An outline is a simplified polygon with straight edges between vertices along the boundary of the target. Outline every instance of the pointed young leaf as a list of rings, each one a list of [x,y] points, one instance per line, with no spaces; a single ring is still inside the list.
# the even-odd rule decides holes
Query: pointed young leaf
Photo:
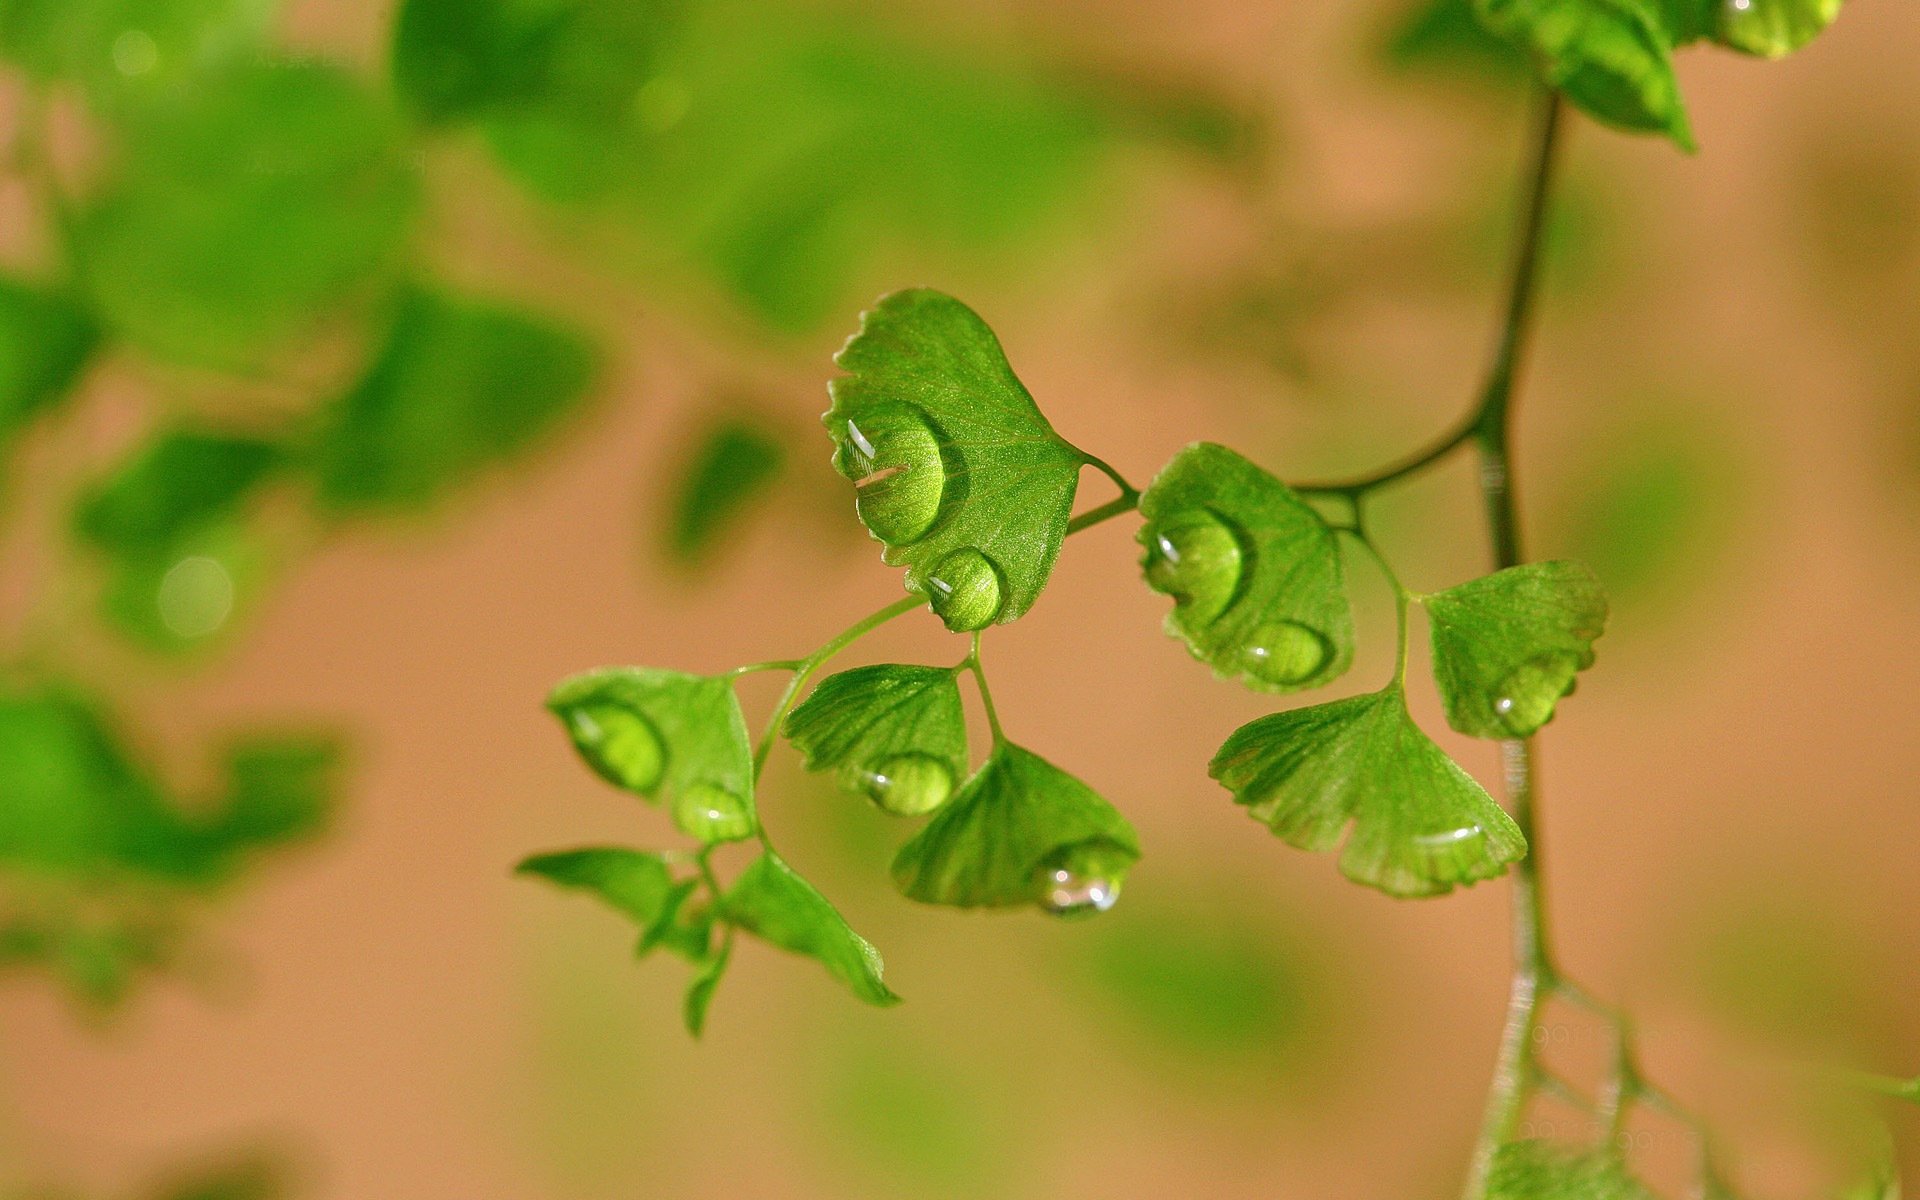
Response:
[[[1516,566],[1426,597],[1423,602],[1430,616],[1434,671],[1451,727],[1465,734],[1494,739],[1529,736],[1552,718],[1558,700],[1573,691],[1577,674],[1594,662],[1592,644],[1604,631],[1608,608],[1600,582],[1585,564],[1563,560]]]
[[[562,887],[589,892],[647,928],[661,917],[674,887],[666,861],[661,854],[620,847],[595,847],[535,855],[518,864],[516,873],[544,878]]]
[[[982,767],[935,818],[898,852],[891,869],[897,888],[911,900],[961,907],[1009,907],[1035,904],[1063,914],[1110,908],[1129,868],[1139,857],[1139,842],[1133,827],[1118,811],[1079,780],[1017,745],[1001,742]]]
[[[1657,0],[1476,0],[1478,13],[1490,29],[1534,53],[1547,82],[1596,120],[1628,131],[1664,134],[1684,149],[1695,148],[1672,60],[1673,42]]]
[[[1396,896],[1428,896],[1498,875],[1525,854],[1525,840],[1515,823],[1472,777],[1451,760],[1414,724],[1398,686],[1386,690],[1262,717],[1234,731],[1213,758],[1208,772],[1278,835],[1301,849],[1319,852],[1334,849],[1351,821],[1352,833],[1340,858],[1340,868],[1350,879]]]
[[[1084,455],[1055,433],[1009,365],[991,329],[964,304],[935,290],[893,292],[862,316],[861,328],[834,359],[848,373],[830,382],[831,408],[822,418],[836,445],[834,467],[857,485],[856,511],[875,539],[883,543],[886,564],[907,567],[906,588],[924,594],[950,630],[965,631],[1014,620],[1026,612],[1047,582],[1066,531]]]
[[[561,719],[581,756],[605,780],[651,800],[665,792],[677,825],[691,835],[714,841],[735,839],[743,822],[751,832],[753,776],[752,754],[743,714],[730,679],[643,668],[608,668],[579,675],[562,682],[549,697],[548,708]],[[725,835],[709,837],[698,816],[729,823]]]
[[[1542,1140],[1525,1140],[1503,1144],[1495,1154],[1488,1182],[1488,1200],[1655,1200],[1654,1195],[1632,1177],[1618,1156],[1602,1151],[1576,1149]]]
[[[730,962],[731,945],[724,942],[718,953],[706,963],[689,984],[683,1003],[683,1019],[688,1032],[696,1039],[702,1036],[712,998]]]
[[[887,811],[904,816],[922,815],[944,805],[966,773],[968,754],[964,709],[954,669],[912,665],[882,664],[851,669],[826,678],[784,721],[783,732],[802,753],[808,770],[836,769],[842,787],[863,794]]]
[[[710,954],[711,909],[704,904],[688,907],[687,900],[703,886],[699,877],[690,877],[672,885],[653,920],[644,929],[635,949],[635,958],[643,958],[655,948],[664,948],[695,963],[704,963]]]
[[[594,347],[578,332],[536,314],[409,288],[399,301],[382,350],[356,385],[325,410],[314,453],[321,504],[342,515],[400,511],[430,504],[525,452],[581,405],[591,386],[597,366]]]
[[[1259,691],[1290,692],[1323,685],[1346,671],[1353,653],[1352,621],[1335,534],[1320,515],[1277,479],[1233,451],[1211,443],[1196,443],[1181,451],[1144,492],[1139,505],[1145,521],[1137,537],[1146,548],[1142,564],[1148,586],[1176,600],[1165,627],[1220,676]]]
[[[817,959],[866,1003],[882,1006],[896,1004],[900,999],[883,982],[883,964],[878,951],[853,931],[821,893],[772,853],[765,853],[747,867],[728,891],[723,905],[724,917],[730,923],[778,947]]]

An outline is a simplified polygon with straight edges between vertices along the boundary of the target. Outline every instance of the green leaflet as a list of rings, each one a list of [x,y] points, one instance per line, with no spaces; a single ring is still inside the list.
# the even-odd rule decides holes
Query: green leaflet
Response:
[[[965,631],[1014,620],[1027,611],[1047,581],[1065,535],[1084,455],[1057,435],[1014,374],[988,325],[959,301],[934,290],[892,292],[861,317],[861,328],[834,359],[848,373],[830,382],[832,405],[822,419],[835,443],[834,467],[857,485],[856,509],[890,565],[907,567],[907,590],[924,593],[950,630]]]
[[[1290,692],[1323,685],[1346,671],[1353,653],[1352,625],[1335,534],[1322,518],[1283,483],[1233,451],[1210,443],[1195,443],[1174,458],[1141,497],[1143,568],[1149,586],[1176,599],[1165,627],[1220,676],[1261,691]]]
[[[643,668],[608,668],[572,677],[555,688],[546,705],[561,721],[586,763],[609,782],[651,800],[666,792],[670,812],[682,831],[705,840],[733,840],[732,836],[711,838],[689,818],[703,811],[744,814],[750,829],[754,771],[745,720],[730,679]]]
[[[1497,1149],[1488,1180],[1488,1200],[1655,1200],[1655,1196],[1633,1178],[1618,1157],[1605,1151],[1584,1151],[1541,1140],[1509,1142]]]
[[[1339,861],[1348,878],[1396,896],[1429,896],[1499,875],[1527,851],[1521,832],[1500,806],[1416,726],[1406,708],[1403,691],[1396,685],[1385,690],[1262,717],[1236,730],[1215,754],[1208,771],[1254,816],[1291,844],[1308,851],[1332,851],[1351,822],[1353,830]]]
[[[1110,909],[1139,851],[1138,837],[1127,819],[1083,783],[1026,749],[1003,741],[996,745],[987,761],[937,816],[898,852],[891,869],[895,884],[910,900],[961,907],[1011,907],[1035,904],[1057,915],[1081,915]]]
[[[1557,700],[1573,691],[1577,674],[1593,663],[1592,643],[1604,632],[1608,606],[1600,582],[1584,564],[1565,560],[1516,566],[1422,598],[1430,617],[1434,671],[1450,725],[1460,732],[1483,738],[1528,737],[1552,718]]]
[[[1602,122],[1631,131],[1664,134],[1688,151],[1695,148],[1672,63],[1673,40],[1653,0],[1475,0],[1480,17],[1491,30],[1534,52],[1545,79],[1581,109]]]
[[[727,891],[722,907],[724,920],[778,947],[816,959],[865,1002],[882,1007],[898,1003],[900,998],[883,983],[883,964],[877,950],[855,933],[823,895],[770,851],[750,864]]]
[[[675,886],[663,854],[620,847],[596,847],[540,854],[528,858],[515,867],[516,873],[543,878],[561,887],[588,892],[646,928],[652,926],[661,915]]]
[[[531,313],[408,287],[399,300],[383,349],[356,386],[326,409],[313,454],[320,502],[343,516],[400,511],[429,504],[474,481],[482,472],[523,454],[581,404],[591,386],[597,369],[595,350],[579,333]]]
[[[91,315],[76,299],[62,292],[0,275],[0,453],[4,453],[15,437],[34,419],[55,406],[71,390],[98,344],[99,334]]]
[[[683,1000],[683,1021],[690,1035],[697,1039],[703,1034],[709,1006],[730,962],[731,954],[731,942],[723,942],[717,954],[707,960],[689,984]]]
[[[76,253],[84,283],[112,331],[151,355],[222,368],[253,365],[390,276],[400,257],[416,206],[417,182],[407,165],[398,123],[377,94],[350,75],[330,67],[273,63],[254,55],[196,77],[191,87],[174,88],[130,117],[109,182],[76,221]]]
[[[882,664],[851,669],[826,678],[784,721],[783,733],[801,752],[808,770],[836,769],[841,787],[865,795],[888,812],[908,816],[922,815],[944,804],[967,772],[968,754],[964,709],[954,669],[912,665]]]
[[[702,433],[673,488],[672,506],[663,541],[667,557],[679,565],[697,568],[712,562],[756,508],[762,506],[786,467],[787,446],[777,432],[759,421],[733,415],[723,418]]]

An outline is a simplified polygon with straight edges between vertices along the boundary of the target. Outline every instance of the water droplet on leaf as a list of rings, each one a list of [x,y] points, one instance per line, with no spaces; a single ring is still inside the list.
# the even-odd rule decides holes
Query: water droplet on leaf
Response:
[[[1839,0],[1832,0],[1828,3],[1808,3],[1804,0],[1721,0],[1718,16],[1718,40],[1737,50],[1762,57],[1781,58],[1805,46],[1838,16]]]
[[[915,752],[888,757],[870,770],[859,772],[860,789],[882,810],[898,816],[918,816],[926,814],[942,806],[953,793],[953,776],[947,764],[932,756]]]
[[[1494,711],[1507,732],[1516,737],[1529,736],[1549,721],[1559,698],[1567,693],[1575,674],[1576,664],[1564,656],[1548,656],[1521,664],[1506,675],[1495,689]]]
[[[909,408],[883,410],[846,423],[847,441],[842,445],[840,469],[857,483],[856,512],[873,535],[892,545],[910,544],[926,534],[937,518],[946,484],[946,468],[939,439],[923,417]]]
[[[973,547],[964,547],[947,554],[926,577],[926,588],[931,607],[952,632],[966,632],[982,629],[991,624],[1003,609],[1005,589],[1000,569],[984,554]]]
[[[658,733],[647,718],[632,709],[612,703],[585,703],[566,709],[563,719],[568,732],[578,751],[594,771],[617,786],[640,793],[650,792],[659,782],[665,766],[665,747]]]
[[[1297,621],[1283,620],[1259,626],[1247,640],[1242,652],[1244,670],[1258,679],[1280,686],[1294,686],[1311,680],[1322,671],[1333,656],[1333,644],[1323,633]]]
[[[1106,912],[1117,902],[1125,874],[1136,856],[1110,840],[1096,839],[1060,848],[1042,862],[1036,881],[1040,907],[1051,915],[1068,918],[1087,917]]]
[[[1153,523],[1146,531],[1147,552],[1142,564],[1147,583],[1156,591],[1170,596],[1195,624],[1207,624],[1223,614],[1235,596],[1242,573],[1241,540],[1224,520],[1205,508],[1175,514]]]
[[[676,827],[689,836],[707,843],[737,841],[752,836],[754,829],[753,819],[745,801],[733,792],[711,784],[695,784],[675,789],[671,807],[671,815]]]

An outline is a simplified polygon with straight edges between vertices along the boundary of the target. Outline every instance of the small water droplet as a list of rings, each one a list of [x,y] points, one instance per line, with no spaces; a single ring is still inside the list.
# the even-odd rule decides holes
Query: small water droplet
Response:
[[[926,577],[926,588],[931,607],[952,632],[967,632],[985,628],[997,618],[1004,607],[1005,584],[998,566],[977,548],[964,547],[947,554]]]
[[[1828,4],[1809,4],[1776,0],[1723,0],[1719,10],[1718,39],[1743,52],[1769,58],[1783,57],[1803,47],[1822,31],[1836,16],[1839,8],[1838,0]]]
[[[1547,656],[1521,664],[1506,675],[1495,689],[1494,710],[1506,732],[1517,737],[1530,736],[1550,720],[1558,699],[1567,693],[1577,665],[1564,656]]]
[[[1453,845],[1479,837],[1484,836],[1484,829],[1478,824],[1435,833],[1415,836],[1412,840],[1417,845],[1429,848],[1439,848]]]
[[[1069,918],[1093,916],[1110,910],[1118,900],[1125,875],[1137,855],[1105,838],[1061,847],[1042,862],[1036,880],[1039,906],[1050,915]]]
[[[212,634],[222,627],[232,612],[234,601],[234,583],[226,567],[217,559],[205,556],[192,556],[179,560],[163,577],[156,593],[156,604],[162,624],[175,636],[185,639],[196,639]]]
[[[665,745],[648,718],[628,707],[608,702],[590,702],[567,708],[562,719],[573,742],[592,770],[615,785],[638,793],[650,792],[660,781],[666,761]]]
[[[1263,681],[1280,686],[1295,686],[1311,680],[1322,671],[1333,656],[1334,649],[1330,640],[1316,629],[1296,621],[1283,620],[1259,626],[1248,639],[1242,651],[1244,671]]]
[[[752,836],[754,829],[753,819],[745,800],[729,790],[711,784],[694,784],[675,788],[671,808],[671,816],[676,826],[684,833],[706,843],[737,841]]]
[[[1230,525],[1209,509],[1194,509],[1155,521],[1144,533],[1147,549],[1142,565],[1148,585],[1156,591],[1173,597],[1181,610],[1196,624],[1207,624],[1221,615],[1235,598],[1242,573],[1241,540]]]
[[[953,776],[947,765],[932,755],[908,753],[887,758],[872,768],[859,773],[859,783],[862,791],[882,810],[898,816],[921,816],[933,811],[945,803],[953,792]]]
[[[116,69],[127,78],[136,78],[151,72],[159,63],[159,47],[150,35],[140,29],[126,29],[117,36],[110,47],[110,55]]]
[[[946,467],[938,436],[917,412],[907,407],[882,410],[846,424],[847,439],[838,458],[841,471],[856,482],[856,510],[862,522],[879,538],[892,545],[912,544],[927,533],[939,514],[946,483]]]

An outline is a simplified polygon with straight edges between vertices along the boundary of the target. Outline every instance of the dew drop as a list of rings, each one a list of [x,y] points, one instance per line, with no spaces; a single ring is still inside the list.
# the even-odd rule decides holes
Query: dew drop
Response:
[[[1042,862],[1037,874],[1037,899],[1041,908],[1050,915],[1066,918],[1090,917],[1110,910],[1118,900],[1125,874],[1137,855],[1105,838],[1061,847]]]
[[[1282,620],[1259,626],[1247,640],[1242,651],[1243,669],[1256,678],[1278,686],[1295,686],[1311,680],[1324,669],[1334,653],[1331,641],[1316,629],[1296,621]]]
[[[891,545],[911,544],[926,534],[937,519],[946,484],[946,467],[938,437],[920,414],[907,408],[891,408],[848,421],[839,468],[856,482],[856,510],[861,520],[873,534]]]
[[[694,784],[675,788],[671,808],[671,815],[676,827],[689,836],[707,843],[738,841],[751,836],[754,830],[753,818],[745,801],[733,792],[712,784]]]
[[[1575,672],[1575,664],[1562,656],[1547,656],[1523,663],[1507,674],[1495,688],[1494,712],[1507,732],[1516,737],[1529,736],[1549,721],[1559,698],[1567,693]]]
[[[1718,39],[1741,52],[1769,58],[1783,57],[1803,47],[1824,29],[1837,14],[1839,4],[1784,3],[1780,0],[1722,0],[1719,10]]]
[[[977,548],[964,547],[947,554],[926,577],[926,588],[931,607],[952,632],[967,632],[985,628],[998,617],[1004,606],[1005,590],[1004,579],[998,566]]]
[[[1220,616],[1235,598],[1242,572],[1241,541],[1231,526],[1209,509],[1197,509],[1175,514],[1154,522],[1143,534],[1148,548],[1142,564],[1147,583],[1156,591],[1173,597],[1180,609],[1196,624],[1207,624]]]
[[[894,815],[910,817],[924,815],[942,806],[953,793],[953,776],[947,765],[934,756],[918,753],[906,753],[884,759],[871,769],[858,773],[861,790],[880,808]]]
[[[568,732],[578,751],[596,773],[615,785],[638,793],[650,792],[659,782],[665,766],[665,747],[657,731],[644,715],[620,704],[590,702],[567,708],[563,719]]]

